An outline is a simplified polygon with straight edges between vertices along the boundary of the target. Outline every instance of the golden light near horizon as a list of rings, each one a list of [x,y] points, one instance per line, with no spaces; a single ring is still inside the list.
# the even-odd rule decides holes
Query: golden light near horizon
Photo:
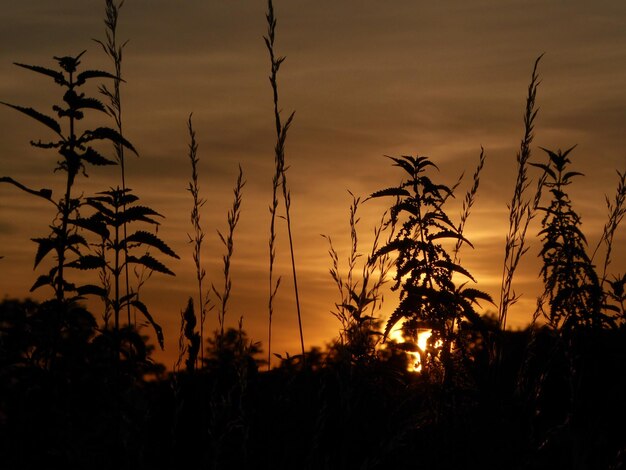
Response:
[[[429,329],[420,329],[417,333],[417,338],[416,345],[419,351],[404,350],[404,351],[408,358],[407,369],[410,372],[418,373],[422,371],[423,367],[422,360],[422,356],[428,355],[428,340],[432,335],[432,331]],[[407,341],[403,334],[401,324],[397,324],[389,333],[389,338],[399,344],[406,343]]]

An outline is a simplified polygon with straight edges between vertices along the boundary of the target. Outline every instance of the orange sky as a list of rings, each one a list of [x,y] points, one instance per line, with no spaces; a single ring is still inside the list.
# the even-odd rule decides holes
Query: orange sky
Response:
[[[302,293],[304,334],[307,345],[323,345],[337,335],[338,324],[329,312],[337,298],[328,271],[327,243],[319,234],[331,235],[344,260],[347,255],[349,190],[360,196],[397,183],[401,175],[382,155],[426,154],[439,165],[441,182],[452,185],[462,170],[472,174],[482,145],[488,155],[478,198],[465,232],[476,248],[462,252],[463,261],[478,281],[478,287],[498,296],[507,217],[507,208],[515,178],[515,156],[521,135],[524,100],[533,60],[543,52],[534,160],[543,158],[538,147],[565,148],[578,144],[572,156],[575,169],[587,174],[570,191],[591,246],[595,246],[605,220],[604,194],[613,197],[617,169],[626,169],[626,4],[622,1],[504,1],[500,0],[420,2],[407,0],[384,3],[372,0],[331,2],[277,0],[277,50],[288,57],[278,76],[283,110],[297,110],[287,143],[295,247]],[[262,38],[265,33],[265,1],[240,0],[214,1],[127,0],[120,17],[120,37],[131,40],[125,51],[123,96],[125,133],[142,155],[128,162],[128,183],[146,203],[166,216],[158,234],[182,256],[180,261],[168,261],[177,278],[154,275],[141,294],[166,332],[166,351],[156,356],[170,367],[175,357],[180,315],[188,296],[195,294],[194,269],[186,233],[190,232],[186,119],[192,111],[199,144],[201,195],[209,201],[201,215],[207,235],[204,253],[209,280],[220,286],[222,248],[214,230],[225,230],[238,164],[242,164],[247,182],[232,267],[233,288],[227,323],[234,326],[241,315],[251,338],[266,343],[268,238],[274,135],[268,58]],[[87,48],[83,63],[90,68],[107,67],[103,53],[90,39],[103,37],[103,0],[23,0],[3,6],[0,59],[0,100],[49,111],[60,89],[49,80],[13,66],[14,61],[53,67],[52,55],[76,54]],[[53,215],[48,206],[6,184],[0,187],[0,244],[2,251],[0,293],[24,298],[38,273],[32,270],[35,245],[28,239],[45,235]],[[50,137],[43,127],[7,108],[0,110],[0,173],[33,187],[52,187],[58,195],[62,177],[53,173],[55,155],[29,147],[29,140]],[[278,236],[278,274],[284,276],[275,312],[274,351],[298,352],[297,324],[290,282],[286,233],[281,229]],[[525,295],[510,315],[513,328],[527,323],[537,293],[538,245],[534,242],[516,277],[515,290]],[[117,169],[95,169],[78,186],[86,195],[117,184]],[[362,207],[361,234],[364,248],[383,207],[370,201]],[[626,262],[624,228],[617,237],[613,272],[625,271]],[[450,213],[455,215],[469,182],[467,178]],[[395,306],[395,294],[386,295],[387,312]],[[213,315],[206,328],[216,328]],[[530,229],[532,242],[539,227]]]

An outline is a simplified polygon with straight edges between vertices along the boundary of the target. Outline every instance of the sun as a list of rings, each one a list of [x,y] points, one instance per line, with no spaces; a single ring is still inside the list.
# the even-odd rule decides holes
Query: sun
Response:
[[[419,373],[422,371],[422,367],[420,353],[416,351],[406,351],[408,360],[407,369],[410,372]],[[432,334],[432,330],[428,329],[423,329],[418,331],[417,336],[417,346],[423,355],[426,352],[428,344],[428,340]],[[402,325],[398,323],[391,331],[389,335],[390,338],[400,344],[405,343],[406,341],[402,332]]]

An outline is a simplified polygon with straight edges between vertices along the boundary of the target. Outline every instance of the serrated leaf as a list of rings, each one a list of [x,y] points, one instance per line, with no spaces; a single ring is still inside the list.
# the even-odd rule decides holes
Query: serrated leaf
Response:
[[[38,248],[36,254],[33,268],[36,268],[38,265],[48,253],[56,247],[56,240],[49,238],[33,238],[32,241],[38,244]]]
[[[68,85],[64,77],[63,73],[40,66],[36,66],[19,63],[14,63],[14,65],[45,75],[53,78],[55,82],[60,85]]]
[[[391,187],[393,188],[388,188],[375,192],[370,195],[370,198],[382,197],[387,196],[405,196],[409,197],[411,195],[406,189],[395,187]]]
[[[394,166],[398,166],[404,169],[409,175],[413,176],[416,171],[415,167],[411,159],[405,156],[401,158],[395,157],[388,157],[395,162]]]
[[[584,176],[584,174],[579,172],[575,172],[575,171],[573,172],[569,172],[564,174],[562,178],[563,181],[566,181],[575,176]]]
[[[29,292],[33,292],[34,291],[40,287],[46,285],[52,285],[52,280],[50,276],[46,275],[40,275],[30,289]]]
[[[137,152],[131,143],[127,140],[117,131],[111,128],[107,127],[99,127],[94,130],[86,131],[84,133],[79,140],[81,143],[88,142],[95,140],[108,140],[114,143],[119,144],[127,148],[137,155]]]
[[[115,213],[110,209],[100,202],[99,198],[87,198],[86,204],[94,208],[99,212],[102,217],[106,216],[107,220],[113,220],[115,217]]]
[[[395,251],[402,253],[414,248],[416,246],[417,242],[411,239],[406,238],[404,239],[397,239],[390,242],[386,245],[382,247],[375,253],[375,258],[385,254]]]
[[[156,323],[151,315],[148,310],[145,304],[139,300],[133,300],[129,303],[139,310],[144,316],[148,322],[152,325],[157,337],[160,346],[163,351],[164,348],[164,339],[163,332],[161,326]]]
[[[405,317],[405,312],[403,308],[406,300],[405,298],[400,304],[394,311],[390,316],[386,324],[386,325],[383,337],[383,342],[385,342],[390,332],[393,328],[401,319]]]
[[[98,100],[94,98],[82,97],[78,96],[71,104],[74,109],[90,109],[97,110],[102,112],[107,113],[105,106]]]
[[[129,205],[139,200],[139,197],[133,194],[131,194],[127,192],[127,193],[120,196],[119,197],[119,201],[122,206],[125,205]],[[125,190],[130,192],[130,189]]]
[[[88,147],[86,151],[81,155],[78,156],[84,161],[90,164],[95,166],[116,165],[117,162],[106,158],[99,153],[91,147]]]
[[[85,218],[70,220],[69,222],[73,225],[84,229],[99,235],[104,239],[108,239],[110,235],[109,231],[104,222],[99,218],[94,216],[84,219]]]
[[[127,263],[140,264],[151,270],[174,276],[176,275],[164,265],[160,262],[151,256],[146,254],[139,258],[132,256],[127,256]]]
[[[434,234],[428,234],[428,240],[432,241],[432,240],[444,238],[451,238],[463,241],[463,242],[468,244],[469,246],[473,248],[473,245],[467,239],[457,232],[450,230],[441,230]]]
[[[477,303],[477,300],[485,300],[493,304],[495,303],[492,298],[488,293],[472,288],[467,288],[462,291],[461,294],[463,297],[469,300],[474,303]]]
[[[65,265],[68,267],[84,270],[98,269],[102,268],[106,266],[106,262],[102,257],[93,255],[84,255],[76,260]]]
[[[80,86],[90,79],[95,78],[104,78],[117,79],[118,77],[109,73],[104,71],[94,70],[87,70],[78,74],[76,78],[75,85]]]
[[[10,107],[40,122],[48,127],[60,135],[61,133],[61,128],[59,123],[53,118],[49,116],[43,114],[31,108],[27,108],[3,102],[0,102],[0,104]]]
[[[180,259],[178,255],[164,242],[155,235],[149,232],[145,231],[137,231],[126,238],[126,243],[137,243],[151,246],[156,248],[165,254],[175,258]]]
[[[163,216],[150,208],[145,206],[136,206],[132,207],[129,207],[123,212],[118,215],[118,219],[120,223],[128,223],[137,221],[141,221],[150,223],[158,225],[159,223],[147,216],[154,216],[163,217]]]
[[[98,296],[102,298],[107,298],[108,294],[107,290],[100,286],[92,285],[88,284],[88,285],[79,286],[76,290],[78,294],[82,296],[85,295],[94,295]]]
[[[530,165],[541,169],[546,173],[554,180],[556,180],[556,175],[553,170],[549,167],[549,165],[538,163],[529,163]]]
[[[459,273],[475,281],[473,277],[466,269],[459,265],[446,260],[439,260],[434,263],[435,266],[439,267],[455,272]]]

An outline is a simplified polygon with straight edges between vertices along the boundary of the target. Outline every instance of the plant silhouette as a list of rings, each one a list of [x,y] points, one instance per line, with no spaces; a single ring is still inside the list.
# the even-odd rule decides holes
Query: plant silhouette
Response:
[[[72,221],[72,216],[76,214],[82,203],[81,197],[73,197],[72,188],[79,173],[85,170],[85,164],[98,166],[115,164],[115,162],[101,155],[92,145],[99,141],[109,141],[127,148],[134,152],[134,147],[115,130],[108,127],[99,127],[95,129],[78,131],[78,123],[84,118],[86,109],[107,113],[104,105],[95,98],[88,97],[78,91],[87,81],[96,78],[115,79],[116,77],[107,72],[95,70],[77,71],[84,51],[76,56],[55,57],[59,68],[55,70],[43,67],[16,63],[18,66],[53,79],[64,91],[62,105],[55,105],[51,108],[57,113],[56,119],[33,109],[2,102],[4,104],[28,116],[49,128],[58,136],[58,140],[45,142],[32,140],[31,145],[39,148],[56,150],[60,158],[55,169],[66,173],[65,192],[61,199],[53,203],[58,211],[51,226],[51,234],[46,237],[33,239],[38,246],[35,262],[35,267],[52,251],[56,256],[56,265],[51,268],[47,275],[40,276],[32,287],[31,291],[45,285],[52,286],[57,301],[64,301],[68,292],[78,294],[71,298],[78,298],[82,294],[81,287],[67,281],[65,273],[66,268],[79,268],[80,247],[87,247],[87,242],[77,231]],[[51,191],[42,190],[37,194],[52,201]],[[64,131],[59,120],[64,120],[67,125]]]
[[[541,224],[543,228],[539,233],[543,245],[540,255],[543,261],[542,274],[549,310],[546,314],[547,323],[556,330],[570,332],[580,327],[601,328],[610,320],[602,311],[602,291],[598,277],[586,251],[586,238],[580,229],[581,221],[579,216],[574,210],[566,190],[576,176],[582,176],[580,172],[568,171],[568,167],[571,162],[568,156],[575,147],[565,150],[555,152],[545,149],[549,159],[547,164],[537,163],[533,165],[545,171],[546,177],[543,186],[552,196],[549,206],[537,208],[545,214]]]
[[[82,269],[104,269],[110,273],[113,279],[113,293],[108,292],[105,288],[97,286],[85,286],[84,291],[88,288],[90,293],[98,294],[113,311],[115,332],[120,329],[120,312],[131,306],[139,310],[153,327],[162,348],[164,339],[161,327],[156,323],[143,302],[139,300],[137,292],[130,292],[123,295],[120,284],[122,276],[128,265],[141,266],[150,270],[173,276],[173,272],[149,253],[144,253],[139,256],[131,254],[131,250],[147,247],[154,248],[166,255],[178,259],[179,257],[166,243],[153,233],[143,230],[137,230],[129,235],[124,235],[124,227],[140,222],[158,226],[155,217],[163,217],[149,207],[134,204],[140,199],[128,189],[117,188],[102,192],[95,196],[86,198],[86,204],[97,211],[89,217],[72,220],[73,224],[101,237],[100,245],[102,249],[98,255],[83,255],[76,261],[75,266]],[[112,259],[107,256],[110,252]]]
[[[458,330],[466,321],[479,328],[481,321],[473,306],[479,300],[493,301],[488,294],[476,289],[466,287],[466,282],[458,285],[453,281],[453,275],[457,274],[474,281],[470,273],[459,264],[454,263],[442,243],[447,240],[460,241],[472,245],[463,237],[444,211],[443,206],[448,198],[453,196],[453,191],[445,185],[434,183],[426,173],[427,167],[438,168],[426,156],[388,157],[409,176],[397,186],[374,192],[370,198],[393,197],[397,199],[390,209],[390,221],[400,227],[395,237],[375,253],[378,257],[393,252],[397,253],[395,264],[396,268],[394,290],[400,289],[400,303],[391,315],[385,328],[385,338],[399,320],[404,320],[403,328],[416,342],[418,330],[430,329],[432,333],[429,339],[427,363],[433,371],[442,370],[444,383],[448,381],[452,372],[452,344],[458,337]]]

